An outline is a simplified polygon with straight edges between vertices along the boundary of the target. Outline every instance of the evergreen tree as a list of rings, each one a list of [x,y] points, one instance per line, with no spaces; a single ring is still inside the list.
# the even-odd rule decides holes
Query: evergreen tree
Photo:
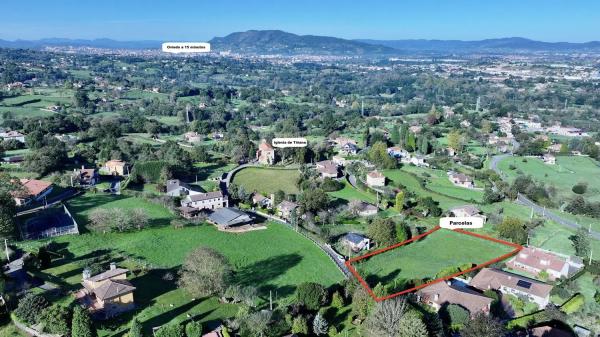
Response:
[[[395,200],[395,211],[396,209],[399,213],[404,208],[404,204],[405,198],[404,192],[400,190],[396,195]]]
[[[191,321],[187,323],[185,327],[185,331],[186,337],[201,337],[203,328],[201,322]]]
[[[95,337],[96,333],[95,329],[88,313],[88,312],[79,306],[75,306],[73,313],[72,323],[71,330],[71,337]]]
[[[295,318],[294,319],[292,325],[292,333],[299,334],[304,334],[304,335],[308,334],[308,324],[306,318],[303,316],[299,316]]]
[[[401,147],[404,147],[405,145],[405,140],[407,135],[409,131],[408,125],[406,124],[402,124],[399,134],[399,144],[397,144]]]
[[[397,125],[394,125],[392,128],[390,135],[390,138],[392,142],[394,145],[398,145],[400,142],[400,134],[399,129]]]
[[[313,321],[313,331],[317,336],[326,335],[328,331],[328,324],[327,322],[320,313],[319,314],[318,312]]]
[[[128,337],[143,337],[143,332],[142,330],[143,328],[137,317],[134,317],[132,321],[131,320],[130,329],[128,335]]]

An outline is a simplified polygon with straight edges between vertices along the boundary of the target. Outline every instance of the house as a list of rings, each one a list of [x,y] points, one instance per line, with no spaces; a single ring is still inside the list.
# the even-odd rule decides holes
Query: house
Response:
[[[18,155],[14,156],[11,156],[3,157],[2,160],[3,163],[14,163],[12,164],[23,162],[24,160],[24,156]]]
[[[401,158],[407,156],[408,156],[408,152],[400,147],[396,146],[392,147],[387,148],[387,154],[394,158]]]
[[[507,262],[507,266],[510,268],[528,273],[537,276],[543,271],[547,272],[549,280],[554,280],[568,277],[583,268],[583,264],[579,258],[573,259],[570,257],[564,258],[543,249],[535,247],[525,247],[515,256]]]
[[[292,212],[298,207],[298,204],[288,201],[282,201],[278,206],[277,208],[278,210],[277,214],[282,218],[288,221],[290,221],[292,216]]]
[[[493,300],[476,292],[465,287],[453,286],[449,280],[448,282],[438,282],[421,289],[416,293],[417,299],[421,302],[431,306],[434,310],[439,311],[444,305],[451,304],[457,304],[468,310],[472,317],[479,312],[489,313],[491,304]]]
[[[202,337],[224,337],[226,336],[222,331],[224,326],[220,325],[218,327],[214,329],[209,332],[202,335]],[[228,334],[226,335],[228,336],[230,335]]]
[[[385,186],[386,179],[384,175],[380,172],[376,170],[368,173],[367,172],[366,183],[369,187],[381,187]]]
[[[363,250],[370,249],[370,239],[360,234],[354,233],[348,233],[342,237],[341,242],[343,245],[351,249],[352,251],[357,252]]]
[[[322,178],[334,178],[332,179],[338,178],[339,174],[338,165],[332,161],[330,160],[324,160],[326,161],[321,161],[316,163],[316,168],[317,170],[320,174]]]
[[[355,210],[359,216],[372,216],[377,214],[378,210],[379,210],[377,206],[368,203],[363,201],[359,201],[356,205]]]
[[[202,194],[203,192],[187,183],[183,182],[178,179],[171,179],[166,182],[166,195],[173,197],[179,197],[191,195]]]
[[[3,141],[7,141],[14,140],[23,143],[25,143],[25,135],[24,135],[17,131],[9,131],[7,132],[0,132],[0,137]]]
[[[131,310],[135,308],[134,298],[133,293],[136,288],[127,280],[128,269],[117,268],[115,264],[111,262],[110,269],[102,273],[92,276],[91,277],[89,269],[84,269],[82,282],[83,288],[76,295],[81,304],[87,308],[93,315],[102,318],[108,318],[113,317],[123,312]]]
[[[275,151],[273,147],[264,140],[263,140],[259,146],[257,151],[256,154],[256,159],[260,164],[267,165],[271,165],[274,163],[275,159]]]
[[[199,216],[201,212],[201,210],[196,208],[186,206],[182,206],[178,208],[179,212],[179,213],[182,217],[187,219],[191,219],[195,218]]]
[[[341,156],[337,155],[335,156],[333,156],[331,161],[337,166],[345,166],[347,162],[347,160]]]
[[[213,210],[225,207],[228,207],[228,198],[220,191],[213,191],[213,192],[190,194],[181,200],[181,206],[194,208],[200,210]]]
[[[449,210],[449,215],[453,217],[478,217],[483,218],[483,222],[485,223],[487,219],[487,217],[483,214],[481,212],[476,206],[472,205],[465,205],[461,206],[458,206],[454,207]]]
[[[357,145],[357,142],[354,140],[350,138],[344,137],[338,137],[332,140],[332,142],[338,146],[340,146],[340,147],[345,144],[350,143],[356,145]]]
[[[356,155],[358,152],[358,147],[355,143],[347,142],[340,146],[340,152],[341,152],[347,155]]]
[[[189,142],[190,143],[198,143],[202,141],[203,139],[203,137],[199,134],[196,132],[188,132],[183,135],[185,141]]]
[[[562,144],[558,143],[554,144],[553,144],[549,146],[548,146],[547,150],[552,153],[557,153],[561,152]]]
[[[76,170],[75,172],[77,175],[80,185],[85,186],[93,186],[97,184],[99,180],[99,176],[98,171],[94,168],[92,168],[86,169],[83,165],[80,170]]]
[[[556,163],[556,158],[554,155],[550,154],[544,154],[542,157],[543,162],[546,164],[551,165],[555,165]]]
[[[409,155],[401,157],[401,162],[406,164],[410,164],[414,165],[418,167],[429,167],[429,164],[425,162],[426,158],[425,156],[417,154],[407,154]]]
[[[253,205],[254,205],[265,208],[271,208],[273,205],[273,200],[270,198],[268,198],[259,193],[254,193],[252,197],[252,201]]]
[[[30,179],[20,179],[20,183],[23,188],[23,190],[12,193],[17,206],[23,206],[28,204],[34,201],[40,201],[45,197],[52,192],[53,187],[52,183],[40,180]]]
[[[453,172],[452,171],[447,173],[451,182],[455,185],[460,187],[469,188],[471,189],[474,188],[474,183],[472,179],[466,175],[461,173]]]
[[[471,125],[471,123],[467,120],[463,120],[460,124],[461,126],[465,128],[469,128]]]
[[[471,280],[470,285],[478,289],[483,291],[491,289],[499,291],[504,294],[514,295],[520,298],[525,298],[537,304],[539,308],[545,308],[549,301],[552,286],[548,284],[535,280],[515,274],[495,269],[484,268]]]
[[[110,160],[105,163],[105,164],[103,168],[109,174],[113,175],[124,176],[129,174],[129,167],[127,163],[123,161],[119,160]]]
[[[219,208],[214,211],[208,216],[207,221],[215,225],[221,229],[226,229],[235,226],[246,224],[252,222],[252,218],[247,214],[237,208],[229,207],[225,207],[223,208]]]

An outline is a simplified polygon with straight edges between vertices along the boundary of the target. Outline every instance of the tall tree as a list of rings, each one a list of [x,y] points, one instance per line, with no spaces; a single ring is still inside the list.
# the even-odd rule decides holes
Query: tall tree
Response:
[[[406,311],[407,307],[406,301],[403,299],[396,298],[377,303],[377,304],[365,323],[366,332],[368,337],[395,337],[400,336],[399,333],[402,319]]]
[[[464,327],[460,332],[462,337],[501,337],[505,335],[505,329],[502,323],[492,317],[481,312],[479,312],[471,319],[466,323]]]
[[[94,327],[91,319],[87,311],[80,306],[75,306],[73,310],[73,314],[71,330],[71,337],[96,337],[96,331]]]
[[[580,257],[585,258],[589,257],[590,252],[591,248],[590,239],[590,234],[584,228],[580,227],[576,231],[575,235],[571,236],[571,240],[575,249],[576,255]]]
[[[180,272],[180,276],[179,284],[191,295],[197,297],[209,296],[221,294],[226,290],[231,278],[232,270],[226,257],[220,253],[211,248],[205,247],[199,247],[187,256]]]
[[[400,141],[400,134],[398,126],[395,124],[394,124],[391,131],[390,135],[390,139],[394,145],[399,145]]]
[[[393,220],[389,219],[376,219],[369,225],[368,232],[369,237],[375,241],[380,247],[384,247],[392,245],[396,242],[396,228]]]
[[[328,332],[328,324],[324,317],[319,313],[318,312],[313,321],[313,331],[317,336],[326,335]]]
[[[134,317],[131,322],[130,325],[129,334],[128,332],[128,337],[143,337],[143,329],[142,325],[137,317]]]

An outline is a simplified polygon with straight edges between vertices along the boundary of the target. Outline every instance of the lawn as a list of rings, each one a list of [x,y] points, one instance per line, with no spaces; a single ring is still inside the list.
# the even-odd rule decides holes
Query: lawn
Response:
[[[344,180],[344,188],[338,191],[333,192],[329,192],[329,195],[335,198],[342,199],[348,201],[356,200],[360,200],[374,204],[376,203],[377,199],[375,195],[371,193],[357,189],[351,186],[348,182]]]
[[[572,156],[557,156],[557,165],[550,165],[546,164],[541,160],[536,158],[510,157],[503,159],[498,166],[501,171],[508,176],[509,180],[514,180],[519,174],[530,175],[536,180],[555,187],[560,197],[569,198],[576,196],[571,190],[574,185],[581,182],[588,184],[587,192],[583,195],[588,201],[600,201],[600,179],[591,179],[600,175],[600,169],[598,162],[588,157]]]
[[[136,288],[135,298],[138,308],[136,312],[121,316],[100,329],[100,336],[119,335],[123,333],[134,314],[139,318],[147,329],[173,321],[182,322],[191,316],[203,322],[221,320],[233,316],[237,311],[237,306],[222,304],[215,298],[193,299],[178,288],[168,275],[176,275],[179,267],[187,254],[197,247],[211,247],[226,256],[235,271],[234,282],[247,286],[257,287],[262,303],[266,303],[270,289],[278,301],[288,302],[297,285],[303,282],[313,281],[328,286],[341,281],[343,277],[333,262],[311,242],[284,225],[277,223],[267,223],[267,229],[240,234],[220,232],[213,226],[205,224],[177,229],[167,226],[158,226],[127,233],[87,233],[80,235],[53,238],[59,253],[65,257],[53,261],[51,267],[36,275],[70,291],[79,289],[84,265],[92,260],[107,265],[111,260],[135,272],[129,278]],[[132,208],[143,206],[150,214],[153,224],[167,224],[172,215],[165,209],[140,198],[88,194],[70,201],[70,208],[75,217],[83,221],[92,209],[98,207],[109,208],[113,207]],[[31,250],[48,240],[22,243],[23,248]],[[68,295],[57,299],[62,304],[72,303],[72,297]]]
[[[233,178],[234,183],[245,188],[249,192],[258,192],[264,195],[269,195],[279,190],[283,191],[287,194],[298,194],[299,192],[296,182],[300,174],[297,169],[285,169],[263,168],[256,168],[252,167],[243,169],[237,172]]]
[[[466,264],[480,264],[510,252],[513,248],[502,244],[444,229],[440,229],[420,240],[376,255],[363,262],[354,263],[371,287],[382,281],[383,285],[398,281],[402,285],[408,280],[434,279],[438,273],[449,268],[462,266]]]
[[[427,180],[426,187],[432,191],[455,198],[462,199],[466,201],[472,201],[476,203],[482,202],[483,194],[483,190],[478,190],[465,188],[454,185],[449,179],[446,171],[427,168],[421,168],[413,166],[405,166],[403,169]]]

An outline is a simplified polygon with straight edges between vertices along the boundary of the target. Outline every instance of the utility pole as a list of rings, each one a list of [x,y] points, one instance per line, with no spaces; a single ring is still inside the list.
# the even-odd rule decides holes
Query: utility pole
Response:
[[[364,117],[364,100],[361,99],[361,117]]]
[[[272,290],[269,291],[270,295],[270,299],[269,297],[270,305],[270,311],[273,311],[273,303],[272,294]]]
[[[10,259],[8,247],[7,242],[9,240],[5,238],[4,240],[5,246],[5,252],[7,260],[7,262],[11,263],[10,262]]]

